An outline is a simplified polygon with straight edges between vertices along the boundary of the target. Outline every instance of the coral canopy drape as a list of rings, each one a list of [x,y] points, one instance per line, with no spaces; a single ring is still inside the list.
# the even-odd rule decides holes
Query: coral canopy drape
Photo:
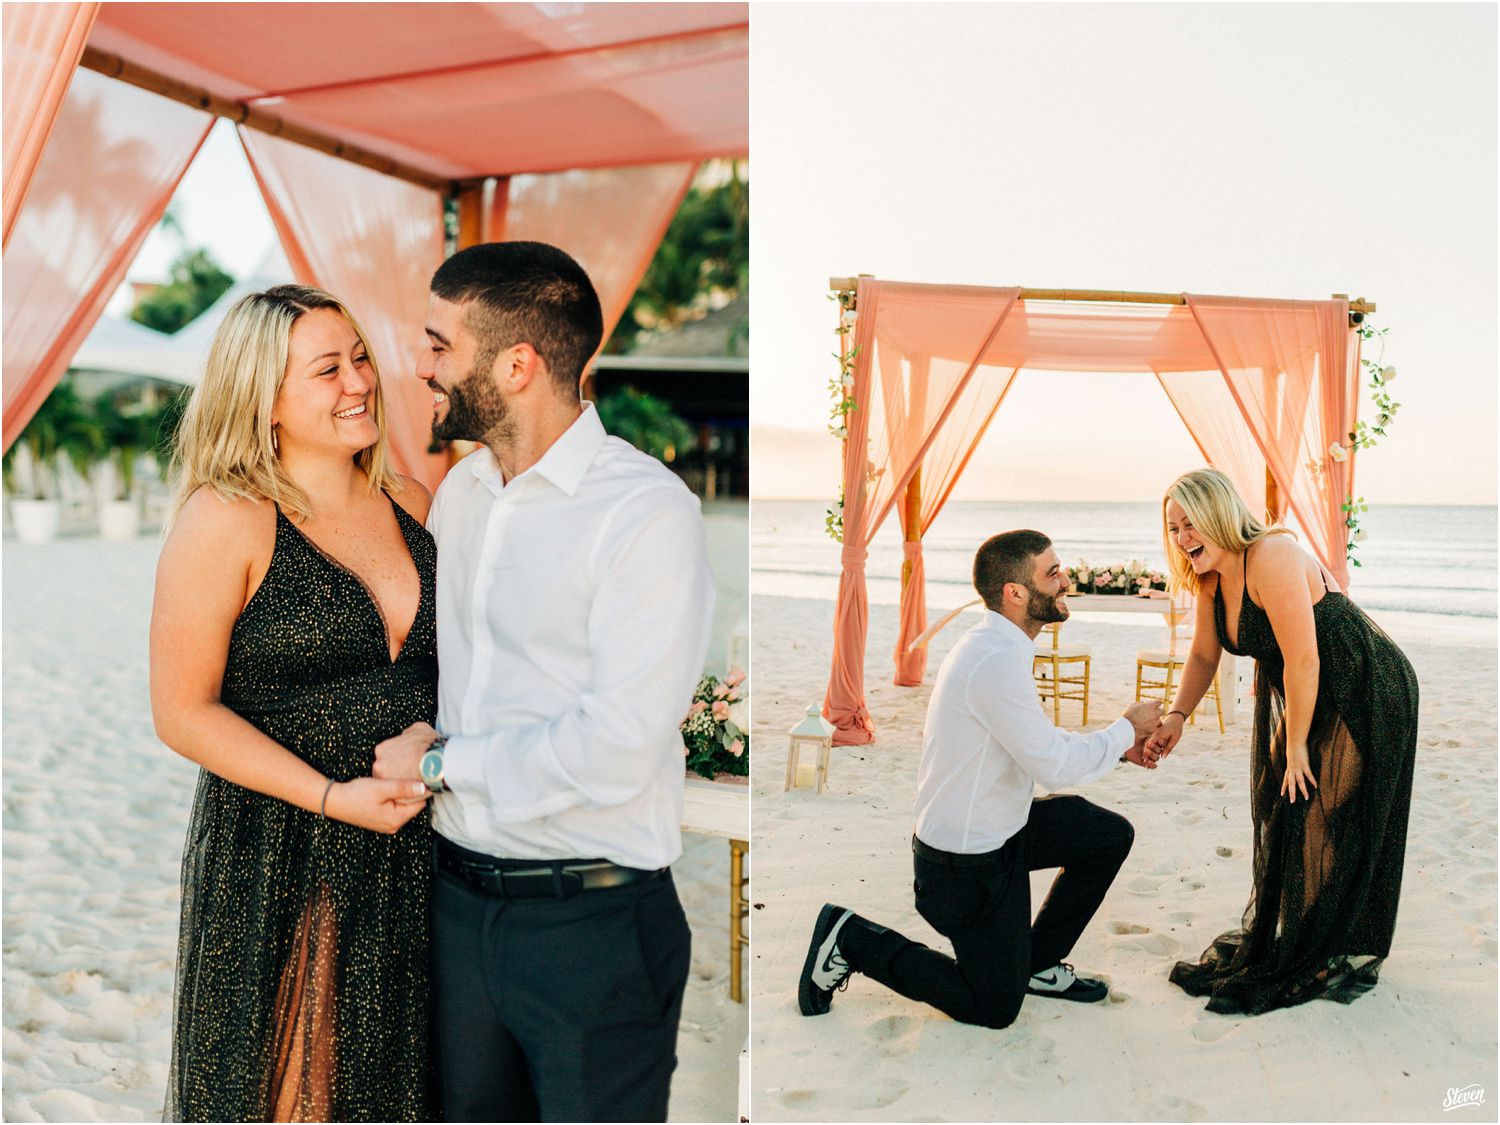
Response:
[[[592,169],[510,177],[508,193],[491,203],[486,230],[499,232],[486,237],[547,242],[565,249],[585,268],[598,293],[604,317],[604,339],[608,339],[638,286],[698,169],[692,162],[605,169]]]
[[[824,708],[840,745],[870,742],[875,728],[864,702],[863,668],[868,619],[864,566],[870,541],[894,505],[900,505],[908,569],[902,592],[895,683],[920,683],[926,650],[906,651],[926,626],[921,537],[943,506],[1019,370],[1155,373],[1208,461],[1226,471],[1253,506],[1269,473],[1309,536],[1311,549],[1342,583],[1347,583],[1343,503],[1352,486],[1352,457],[1337,463],[1328,452],[1355,428],[1358,394],[1358,349],[1345,300],[1294,301],[1188,296],[1182,305],[1105,305],[1022,300],[1019,289],[896,283],[861,278],[857,288],[854,381],[844,453],[844,540],[831,673]]]
[[[741,3],[516,4],[512,3],[105,3],[88,30],[83,63],[121,77],[122,99],[149,99],[127,81],[228,114],[240,122],[396,173],[404,180],[461,193],[501,176],[502,198],[521,205],[520,231],[559,231],[562,214],[578,225],[577,256],[606,276],[600,290],[610,308],[623,308],[665,226],[665,199],[687,187],[667,167],[744,154],[748,147],[748,5]],[[357,220],[340,212],[350,197],[313,187],[306,176],[273,172],[262,145],[261,184],[286,176],[281,197],[267,201],[301,277],[316,277],[353,307],[366,307],[365,320],[390,374],[401,369],[411,342],[394,333],[412,317],[405,273],[390,294],[376,292],[376,278],[354,279],[341,265],[353,229],[377,213],[385,216],[367,230],[393,236],[387,245],[365,247],[359,259],[395,262],[419,241],[415,262],[430,268],[427,246],[443,233],[439,224],[417,240],[391,188]],[[57,320],[13,318],[10,297],[31,286],[31,258],[7,246],[5,447],[54,384],[111,293],[111,285],[41,279],[31,306],[52,302]],[[13,158],[11,142],[47,137],[46,98],[85,46],[75,28],[42,54],[45,74],[23,80],[34,45],[11,14],[34,8],[37,21],[95,5],[5,5],[6,236],[27,220],[36,192],[14,219],[13,169],[25,169],[25,153]],[[99,259],[97,278],[118,280],[147,229],[106,232],[96,218],[66,230],[71,204],[40,203],[74,260]],[[71,155],[78,183],[58,179],[59,189],[75,197],[86,177],[101,195],[133,167],[112,163],[131,157],[135,128],[111,128]],[[390,426],[402,467],[429,482],[429,410],[405,410],[394,393]],[[135,142],[151,147],[153,181],[174,184],[182,171],[175,154],[175,126]],[[588,207],[602,192],[619,224],[610,238]],[[135,206],[128,182],[114,205],[122,214]],[[95,87],[106,80],[90,73],[76,79]],[[628,208],[620,202],[631,188],[641,192]]]
[[[70,359],[102,313],[212,125],[212,116],[91,73],[79,72],[68,91],[3,258],[3,435],[7,450],[68,367]]]
[[[3,110],[3,245],[8,245],[15,222],[99,8],[98,3],[6,3],[0,13],[4,45]]]
[[[388,435],[396,468],[435,490],[448,466],[444,455],[428,453],[433,395],[415,375],[417,352],[424,345],[431,275],[443,259],[443,199],[434,192],[301,146],[241,128],[240,137],[297,281],[325,289],[346,305],[368,337],[380,372]]]

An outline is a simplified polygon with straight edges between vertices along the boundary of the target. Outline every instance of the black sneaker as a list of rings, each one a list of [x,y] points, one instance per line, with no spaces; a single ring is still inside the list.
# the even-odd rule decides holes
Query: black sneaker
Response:
[[[801,1014],[805,1016],[821,1015],[829,1011],[834,990],[846,985],[851,969],[839,948],[838,937],[843,927],[854,915],[851,910],[827,903],[821,910],[814,927],[800,980],[798,997]]]
[[[1032,995],[1057,998],[1086,1003],[1102,1001],[1108,996],[1108,987],[1103,981],[1076,976],[1073,966],[1067,963],[1061,963],[1033,975],[1028,982],[1027,992]]]

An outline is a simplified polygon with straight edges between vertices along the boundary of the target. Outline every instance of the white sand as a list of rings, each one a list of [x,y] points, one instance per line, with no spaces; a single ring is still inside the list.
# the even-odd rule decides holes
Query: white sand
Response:
[[[1125,765],[1079,792],[1130,817],[1136,829],[1134,850],[1070,960],[1112,983],[1111,1001],[1095,1006],[1029,999],[1015,1024],[1001,1032],[965,1026],[856,975],[826,1016],[807,1020],[796,1012],[796,985],[812,923],[824,901],[835,901],[947,952],[949,947],[916,915],[911,895],[911,812],[926,702],[940,660],[975,617],[966,614],[936,638],[924,688],[897,688],[889,683],[896,616],[892,607],[872,606],[866,684],[879,741],[834,751],[829,794],[782,790],[787,730],[825,690],[831,647],[832,602],[754,596],[757,762],[754,776],[753,1117],[767,1120],[1496,1120],[1496,653],[1491,629],[1409,630],[1385,623],[1414,663],[1421,684],[1423,716],[1400,913],[1393,950],[1376,989],[1347,1007],[1324,1000],[1254,1018],[1215,1016],[1166,980],[1173,961],[1196,957],[1215,935],[1236,925],[1249,894],[1251,840],[1248,807],[1248,708],[1222,738],[1202,715],[1172,756],[1154,773]],[[1067,641],[1093,646],[1092,728],[1109,723],[1133,694],[1135,649],[1159,643],[1160,627],[1077,617],[1065,627]],[[1486,1105],[1443,1113],[1447,1090],[1483,1085]],[[1034,876],[1034,905],[1050,882],[1051,872]],[[1077,726],[1077,703],[1063,720]]]
[[[179,863],[198,768],[163,747],[153,735],[147,696],[147,628],[158,540],[153,536],[126,545],[72,537],[38,549],[5,540],[3,555],[4,792],[3,797],[3,1118],[12,1121],[121,1121],[160,1120],[169,1051],[172,985],[178,921]],[[681,1027],[671,1110],[673,1120],[735,1120],[739,1053],[747,1031],[747,1007],[728,1000],[728,847],[723,839],[689,835],[674,874],[693,932],[693,959]],[[716,520],[714,564],[722,574],[744,563],[744,519],[735,546],[731,520]]]

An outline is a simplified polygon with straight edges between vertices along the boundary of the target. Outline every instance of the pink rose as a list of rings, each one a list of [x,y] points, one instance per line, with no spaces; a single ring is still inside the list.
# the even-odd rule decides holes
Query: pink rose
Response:
[[[731,686],[736,686],[746,678],[746,673],[741,669],[737,667],[732,667],[724,681]]]
[[[727,682],[721,682],[715,686],[713,694],[716,699],[722,699],[726,697],[731,689]]]
[[[730,702],[734,702],[740,700],[740,695],[737,690],[731,689],[725,698]]]
[[[727,719],[729,711],[729,706],[727,702],[721,699],[715,702],[712,707],[712,712],[714,719],[721,721]]]
[[[695,701],[689,713],[695,715],[700,714],[707,710],[708,704],[703,701]]]
[[[730,754],[737,758],[743,755],[743,740],[739,739],[733,740],[728,749]]]

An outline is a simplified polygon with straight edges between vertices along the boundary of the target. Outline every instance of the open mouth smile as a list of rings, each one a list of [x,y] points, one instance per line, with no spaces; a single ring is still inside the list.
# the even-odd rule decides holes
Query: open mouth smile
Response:
[[[341,412],[336,412],[334,416],[337,418],[346,420],[362,416],[366,413],[367,408],[365,404],[361,404],[357,406]]]

